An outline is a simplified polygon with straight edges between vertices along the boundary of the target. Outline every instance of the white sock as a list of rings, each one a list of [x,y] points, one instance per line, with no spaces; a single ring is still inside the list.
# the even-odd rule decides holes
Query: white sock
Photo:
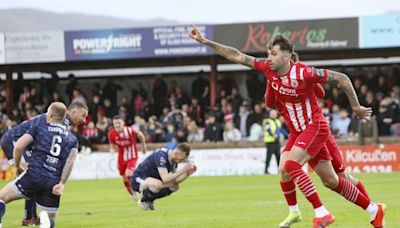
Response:
[[[296,205],[289,205],[289,209],[290,213],[299,213],[299,211],[298,204],[294,204]]]
[[[315,215],[315,217],[320,218],[325,216],[329,214],[329,212],[323,205],[319,207],[314,209]]]
[[[378,211],[378,207],[377,204],[376,204],[372,202],[370,202],[370,203],[366,209],[365,209],[369,214],[372,222],[372,220],[374,220],[376,215]]]

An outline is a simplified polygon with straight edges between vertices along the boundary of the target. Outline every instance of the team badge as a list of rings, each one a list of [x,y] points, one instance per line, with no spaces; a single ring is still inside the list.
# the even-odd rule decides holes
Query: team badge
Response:
[[[323,69],[316,69],[315,71],[315,75],[320,77],[324,77],[325,75],[325,73]]]
[[[294,88],[298,87],[298,83],[299,84],[297,80],[293,79],[291,81],[291,86]]]

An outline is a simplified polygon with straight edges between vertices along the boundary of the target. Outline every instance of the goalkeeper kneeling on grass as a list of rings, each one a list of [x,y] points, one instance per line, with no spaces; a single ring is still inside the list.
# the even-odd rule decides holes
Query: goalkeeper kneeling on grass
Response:
[[[178,190],[179,184],[185,180],[196,171],[196,165],[189,163],[177,170],[177,165],[185,161],[188,157],[190,153],[190,147],[187,143],[182,143],[172,150],[165,148],[160,148],[156,150],[141,163],[139,165],[134,172],[131,180],[132,188],[134,191],[142,193],[142,198],[138,201],[138,205],[144,210],[154,210],[154,200],[165,197]]]

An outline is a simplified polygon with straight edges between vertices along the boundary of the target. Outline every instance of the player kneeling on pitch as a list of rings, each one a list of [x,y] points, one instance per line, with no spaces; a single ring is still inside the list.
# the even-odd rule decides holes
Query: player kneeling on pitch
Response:
[[[175,149],[171,150],[164,148],[157,149],[142,162],[135,170],[131,181],[133,190],[142,193],[142,199],[138,201],[139,206],[144,210],[154,210],[154,200],[165,197],[178,190],[180,182],[182,182],[196,171],[196,165],[189,163],[177,170],[177,165],[185,161],[188,157],[190,153],[190,146],[184,143],[179,145]]]

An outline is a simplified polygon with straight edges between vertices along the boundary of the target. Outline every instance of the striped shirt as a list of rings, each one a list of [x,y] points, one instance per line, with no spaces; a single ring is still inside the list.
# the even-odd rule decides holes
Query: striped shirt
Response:
[[[277,107],[284,119],[291,132],[303,132],[308,124],[315,122],[326,122],[326,121],[319,106],[314,92],[313,85],[316,83],[326,82],[328,73],[325,69],[319,69],[305,65],[301,63],[291,63],[289,72],[282,77],[278,76],[276,72],[272,71],[266,58],[257,58],[253,64],[256,70],[262,73],[267,77],[268,83],[277,102]]]
[[[117,132],[114,128],[110,130],[109,135],[108,133],[109,142],[112,144],[116,145],[118,148],[118,157],[119,161],[123,161],[125,162],[132,159],[137,159],[138,157],[138,153],[136,143],[137,131],[132,128],[133,127],[125,126],[121,132]]]

